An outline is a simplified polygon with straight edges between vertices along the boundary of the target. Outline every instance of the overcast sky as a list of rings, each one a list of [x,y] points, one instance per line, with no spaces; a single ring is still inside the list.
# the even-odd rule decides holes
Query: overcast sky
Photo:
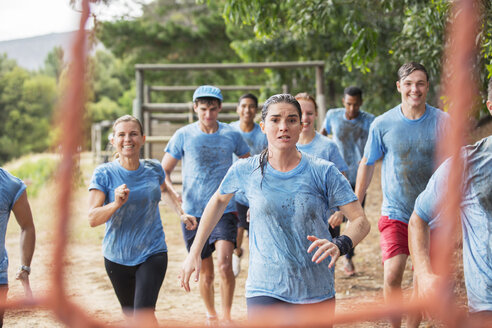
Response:
[[[24,38],[52,33],[72,31],[77,29],[79,24],[80,14],[69,6],[69,0],[0,0],[0,41]],[[131,12],[132,15],[137,16],[141,13],[138,2],[149,2],[152,0],[113,0],[112,4],[108,7],[104,6],[92,7],[98,18],[104,20],[111,19]],[[91,28],[92,24],[90,22],[86,28]]]

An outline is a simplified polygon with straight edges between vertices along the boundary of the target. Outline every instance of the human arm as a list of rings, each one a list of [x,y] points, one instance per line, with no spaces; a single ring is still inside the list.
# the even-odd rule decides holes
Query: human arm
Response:
[[[21,229],[20,238],[20,243],[21,265],[24,266],[30,267],[35,247],[35,241],[36,237],[35,232],[35,228],[31,211],[26,192],[24,192],[15,203],[12,210]],[[32,297],[32,293],[29,282],[29,272],[23,270],[19,270],[16,275],[16,279],[20,280],[23,284],[26,296]]]
[[[352,247],[354,247],[362,240],[366,237],[370,230],[370,225],[360,204],[357,200],[344,205],[339,206],[341,213],[348,219],[349,223],[342,236],[339,236],[343,239],[343,235],[349,238],[352,242]],[[308,249],[308,253],[312,252],[317,246],[318,248],[312,258],[312,262],[320,263],[329,256],[331,256],[331,261],[329,265],[330,269],[333,266],[340,255],[340,248],[334,243],[324,239],[319,239],[314,236],[308,236],[308,240],[312,241],[312,243]]]
[[[177,198],[182,203],[182,199],[180,195],[175,190],[172,186],[171,175],[176,166],[179,161],[180,160],[176,158],[167,152],[166,152],[162,160],[161,164],[165,173],[165,179],[167,183],[168,189],[169,192],[174,194],[175,198]]]
[[[183,264],[180,279],[181,285],[188,293],[190,290],[189,281],[192,273],[196,270],[195,277],[195,281],[198,281],[199,273],[201,265],[201,251],[209,235],[222,216],[227,206],[233,195],[234,194],[221,194],[217,190],[208,203],[203,213],[194,241],[186,258]]]
[[[333,228],[340,225],[343,221],[343,217],[344,217],[341,211],[335,211],[330,217],[328,221],[329,225]]]
[[[119,208],[125,204],[128,199],[130,191],[127,187],[125,183],[114,189],[115,197],[115,201],[107,204],[103,205],[106,197],[104,193],[100,190],[96,189],[91,189],[89,193],[89,223],[91,227],[95,227],[100,225],[108,221],[111,217]]]
[[[185,213],[181,206],[181,201],[176,194],[176,193],[172,191],[172,187],[167,180],[163,180],[165,181],[161,185],[161,189],[162,197],[167,205],[169,205],[175,212],[175,213],[179,215],[181,221],[184,223],[187,230],[195,230],[198,224],[196,217]]]
[[[374,170],[374,164],[368,165],[367,163],[368,159],[364,156],[361,160],[358,168],[356,182],[355,193],[360,203],[362,203],[373,176]]]
[[[439,277],[435,274],[433,272],[430,259],[430,228],[427,222],[425,221],[414,211],[411,216],[408,227],[408,235],[410,254],[412,259],[412,263],[414,267],[414,272],[417,282],[418,290],[417,290],[419,298],[426,298],[431,295],[433,291],[435,291],[436,284],[439,280]]]

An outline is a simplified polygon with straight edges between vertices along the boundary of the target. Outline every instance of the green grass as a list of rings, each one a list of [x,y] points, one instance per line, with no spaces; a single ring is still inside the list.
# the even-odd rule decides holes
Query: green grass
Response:
[[[46,185],[46,183],[52,179],[57,166],[57,160],[53,158],[47,157],[42,157],[38,159],[30,161],[25,161],[19,166],[11,170],[10,169],[10,173],[19,178],[23,180],[28,186],[29,196],[35,196],[38,194],[42,187]]]

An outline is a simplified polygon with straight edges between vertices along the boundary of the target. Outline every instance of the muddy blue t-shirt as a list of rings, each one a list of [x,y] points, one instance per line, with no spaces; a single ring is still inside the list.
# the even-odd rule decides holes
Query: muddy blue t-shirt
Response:
[[[317,132],[316,132],[315,136],[311,142],[307,144],[303,144],[297,143],[297,148],[301,151],[306,153],[326,160],[334,163],[336,168],[341,172],[346,172],[348,168],[346,163],[342,157],[339,150],[337,146],[333,141]]]
[[[471,146],[464,147],[462,152],[465,159],[465,166],[467,170],[463,177],[462,189],[463,197],[461,204],[461,217],[463,241],[463,265],[468,298],[468,304],[471,312],[486,311],[492,311],[492,135]],[[443,222],[438,210],[438,205],[445,194],[451,162],[448,158],[436,171],[425,189],[418,197],[415,203],[415,211],[422,219],[430,224],[431,228]]]
[[[249,148],[239,132],[227,124],[218,121],[218,130],[214,133],[208,134],[200,130],[199,121],[178,129],[173,136],[166,147],[165,152],[169,153],[174,158],[182,161],[183,195],[183,209],[185,213],[197,217],[201,217],[208,202],[218,188],[223,178],[232,164],[233,153],[240,157],[245,155],[249,152]],[[235,204],[230,201],[224,213],[235,212]]]
[[[440,110],[426,104],[426,111],[419,119],[411,120],[404,116],[399,105],[376,118],[371,125],[368,139],[364,152],[368,165],[373,165],[377,159],[383,158],[382,165],[381,181],[383,194],[382,215],[387,216],[391,219],[398,220],[407,224],[414,207],[415,199],[424,189],[429,179],[437,166],[435,155],[436,144],[439,136],[443,132],[448,115]]]
[[[0,284],[8,284],[8,255],[5,246],[5,239],[6,231],[11,211],[14,205],[26,189],[26,185],[18,178],[12,175],[7,171],[0,167]]]
[[[348,166],[348,170],[346,172],[347,177],[352,186],[355,186],[358,167],[364,152],[364,148],[367,141],[370,125],[376,116],[361,110],[360,111],[358,116],[352,120],[348,120],[345,115],[345,108],[337,108],[328,110],[324,123],[324,127],[328,134],[333,134],[333,140],[337,145],[341,153],[343,158]]]
[[[240,129],[240,121],[234,121],[229,124],[238,131],[246,142],[249,147],[251,156],[258,154],[267,147],[268,143],[267,142],[266,135],[261,131],[261,127],[256,123],[254,123],[254,127],[252,131],[248,132],[245,132]]]
[[[239,160],[230,168],[219,189],[221,194],[244,192],[250,201],[250,216],[249,245],[250,253],[248,277],[246,285],[246,297],[265,296],[273,297],[291,303],[314,303],[333,298],[335,294],[333,269],[328,268],[330,257],[318,264],[311,262],[313,253],[308,254],[307,250],[311,243],[306,237],[313,234],[319,238],[332,240],[326,223],[328,210],[357,200],[348,181],[332,163],[301,152],[302,156],[300,163],[293,169],[287,172],[276,171],[267,163],[263,177],[259,168],[259,156]]]
[[[241,135],[248,145],[250,149],[250,155],[253,156],[261,153],[268,145],[267,139],[265,134],[261,131],[261,127],[256,123],[254,123],[254,127],[252,131],[248,132],[245,132],[240,129],[240,121],[236,121],[229,124],[238,131]],[[234,200],[245,206],[249,206],[249,202],[243,193],[236,193],[234,196]],[[239,158],[235,154],[233,157],[233,161],[235,161]]]
[[[160,163],[155,160],[141,160],[138,170],[128,170],[122,167],[118,160],[98,166],[94,172],[89,188],[102,191],[105,195],[105,205],[114,201],[114,189],[125,183],[130,191],[128,201],[118,209],[105,224],[105,235],[103,241],[103,254],[106,259],[116,263],[128,266],[132,266],[142,263],[149,257],[157,253],[166,252],[167,248],[158,205],[161,198],[161,191],[160,186],[164,182],[165,174]]]

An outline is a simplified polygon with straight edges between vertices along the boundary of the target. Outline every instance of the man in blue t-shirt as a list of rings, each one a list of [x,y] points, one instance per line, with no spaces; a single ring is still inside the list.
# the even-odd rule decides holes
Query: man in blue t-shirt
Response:
[[[16,279],[22,282],[26,296],[30,298],[32,294],[30,286],[29,277],[31,270],[30,266],[35,247],[35,228],[24,182],[19,179],[0,167],[0,301],[3,305],[7,299],[8,283],[8,266],[9,262],[6,248],[5,247],[5,237],[8,223],[11,211],[14,212],[17,222],[21,228],[20,265],[16,275]],[[4,309],[0,309],[0,328],[3,324]]]
[[[267,141],[266,136],[261,130],[260,126],[254,121],[258,108],[258,100],[256,96],[250,93],[242,95],[239,99],[239,103],[236,110],[240,119],[229,124],[242,134],[241,135],[249,146],[251,156],[259,154],[267,147]],[[240,193],[236,193],[233,200],[236,204],[236,208],[239,221],[238,222],[238,228],[236,246],[233,256],[233,267],[234,275],[237,276],[240,271],[240,260],[243,253],[242,245],[244,233],[245,230],[249,232],[249,223],[247,219],[247,215],[249,207],[249,203],[244,194]],[[238,157],[234,156],[234,160]]]
[[[413,210],[415,200],[425,187],[436,166],[435,157],[435,146],[439,135],[448,115],[440,110],[426,104],[426,98],[429,87],[428,75],[424,66],[417,63],[412,62],[402,65],[398,71],[397,89],[401,95],[401,104],[376,118],[370,126],[369,135],[358,171],[355,192],[359,200],[363,200],[373,175],[375,162],[382,157],[382,170],[381,177],[383,196],[382,212],[378,225],[380,236],[380,243],[384,268],[384,296],[387,301],[401,297],[401,282],[407,259],[409,255],[408,242],[408,221]],[[401,318],[391,318],[392,327],[399,327],[401,323]]]
[[[491,189],[492,183],[492,134],[473,145],[464,147],[462,153],[465,171],[462,186],[461,217],[463,244],[463,264],[469,311],[480,320],[492,323],[492,194]],[[414,287],[418,296],[426,299],[433,293],[439,278],[433,271],[430,259],[430,231],[437,225],[442,224],[438,207],[445,193],[451,162],[449,158],[436,170],[425,189],[417,198],[414,211],[409,222],[409,244],[415,272]],[[492,115],[492,78],[488,87],[488,100],[485,104]]]
[[[218,115],[221,109],[223,98],[220,89],[213,86],[205,85],[196,89],[193,96],[194,110],[198,116],[198,122],[190,124],[177,130],[167,145],[162,163],[169,185],[171,185],[170,175],[178,162],[182,159],[183,197],[183,209],[185,214],[181,216],[181,224],[186,246],[189,251],[195,237],[200,218],[209,200],[218,188],[223,178],[232,164],[233,154],[241,158],[249,157],[249,148],[239,132],[227,124],[217,121]],[[204,247],[201,255],[203,260],[200,274],[199,289],[207,310],[207,323],[215,325],[217,321],[217,315],[214,304],[214,269],[212,257],[212,251],[217,250],[218,269],[221,280],[221,286],[223,318],[226,322],[231,320],[231,311],[235,280],[232,268],[232,256],[236,241],[237,233],[237,219],[234,205],[231,201],[227,206],[221,219],[211,234],[208,242]]]
[[[363,155],[365,145],[368,137],[370,126],[375,116],[360,109],[363,103],[362,90],[355,86],[350,86],[344,89],[344,96],[341,100],[345,108],[340,108],[330,109],[327,113],[321,133],[324,135],[332,134],[334,142],[336,143],[348,167],[346,175],[353,189],[355,190],[357,171],[358,167]],[[355,274],[355,268],[352,259],[354,255],[354,247],[346,255],[346,262],[344,268],[346,274],[350,276]],[[336,225],[342,222],[335,222]],[[364,206],[364,200],[361,205]]]

